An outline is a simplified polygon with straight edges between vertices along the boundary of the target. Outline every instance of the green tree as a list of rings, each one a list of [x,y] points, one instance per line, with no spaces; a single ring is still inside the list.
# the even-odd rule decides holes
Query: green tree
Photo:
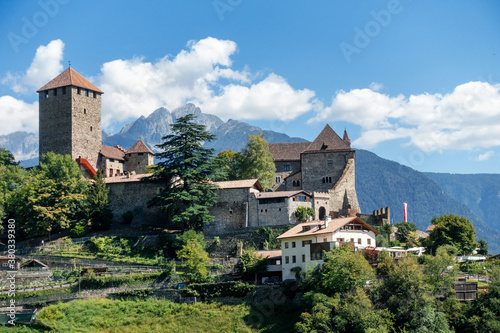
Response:
[[[242,179],[242,166],[244,159],[242,154],[231,150],[225,150],[218,153],[215,160],[221,173],[220,179],[213,179],[216,180],[237,180]]]
[[[395,224],[398,230],[397,232],[401,235],[401,241],[405,243],[408,242],[408,236],[409,236],[411,232],[416,232],[418,229],[416,225],[414,223],[410,222],[406,222],[402,221],[404,222],[399,222]]]
[[[165,142],[156,146],[164,151],[155,155],[159,159],[158,168],[150,178],[164,185],[161,192],[149,202],[149,206],[157,206],[167,213],[167,218],[174,224],[183,224],[185,229],[192,229],[201,230],[203,226],[213,221],[213,216],[210,215],[209,210],[216,202],[215,185],[208,181],[210,176],[214,174],[217,167],[213,158],[214,149],[202,148],[203,143],[214,140],[215,136],[209,133],[203,125],[199,125],[194,122],[195,117],[192,113],[178,119],[176,123],[171,125],[173,133],[162,138]]]
[[[489,253],[487,242],[483,239],[482,238],[478,240],[478,245],[479,249],[478,254],[487,256]]]
[[[15,162],[15,159],[12,153],[8,150],[2,147],[0,147],[0,166],[12,166],[17,165],[19,164]]]
[[[298,206],[294,214],[298,222],[306,222],[309,217],[313,219],[314,219],[315,215],[315,212],[313,208],[310,207]]]
[[[103,173],[99,170],[95,179],[94,183],[90,185],[89,189],[88,200],[90,209],[91,229],[96,230],[106,230],[110,228],[112,223],[113,215],[110,206],[108,198],[108,194],[109,190],[104,181]]]
[[[269,150],[269,146],[262,133],[261,134],[249,135],[246,147],[242,149],[242,154],[244,158],[242,165],[242,170],[241,174],[243,179],[258,178],[260,183],[265,190],[270,189],[274,183],[274,178],[276,170],[273,158]]]
[[[426,255],[424,258],[425,265],[424,266],[424,272],[427,282],[431,287],[433,294],[435,294],[443,290],[444,286],[449,294],[454,294],[454,283],[456,272],[455,257],[448,252],[446,246],[441,246],[436,251],[436,256]]]
[[[32,237],[48,234],[68,229],[77,224],[84,224],[86,219],[88,219],[87,206],[88,181],[83,178],[76,162],[68,155],[58,155],[50,152],[40,157],[40,168],[35,170],[25,185],[10,195],[8,205],[9,213],[16,217],[18,223],[19,231]]]
[[[302,268],[299,266],[295,266],[291,268],[290,271],[295,274],[295,278],[297,281],[298,282],[300,280],[300,276],[302,272]]]
[[[390,236],[394,231],[394,228],[392,224],[388,223],[384,223],[381,229],[382,234],[383,234],[387,237],[387,241],[389,245],[391,243]]]
[[[30,177],[30,174],[24,169],[17,165],[9,164],[4,165],[0,165],[0,220],[6,222],[7,208],[10,196],[16,191],[24,186]],[[3,229],[3,226],[0,222],[0,233]],[[15,215],[10,217],[15,218]]]
[[[249,251],[244,251],[241,257],[239,262],[235,266],[243,276],[243,277],[248,278],[252,276],[256,279],[254,280],[257,281],[258,275],[267,272],[268,259],[261,256],[257,256],[253,251],[247,250]]]
[[[357,287],[364,287],[368,281],[372,280],[375,276],[373,270],[361,252],[352,252],[350,246],[342,246],[324,254],[324,263],[312,272],[308,272],[301,286],[307,290],[316,290],[330,296],[340,293],[341,294],[353,290]]]
[[[450,244],[456,247],[459,251],[459,253],[466,254],[470,254],[476,246],[475,237],[476,239],[475,229],[467,218],[458,216],[452,214],[446,215],[446,214],[439,217],[434,217],[432,220],[432,224],[436,225],[434,229],[429,236],[427,242],[429,249],[434,252],[440,245]]]
[[[176,236],[176,240],[175,245],[177,249],[178,250],[182,248],[183,246],[187,245],[190,240],[194,240],[200,244],[201,244],[202,248],[206,250],[206,244],[203,233],[202,232],[198,232],[194,230],[188,230],[183,232],[183,233]]]
[[[207,252],[203,248],[201,243],[194,239],[190,239],[177,253],[177,257],[180,259],[184,259],[185,271],[188,277],[191,282],[202,282],[206,280],[208,276],[208,271],[206,265],[210,260]]]

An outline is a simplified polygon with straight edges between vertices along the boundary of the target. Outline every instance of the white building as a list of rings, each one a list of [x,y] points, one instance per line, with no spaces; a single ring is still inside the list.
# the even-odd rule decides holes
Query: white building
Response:
[[[293,267],[298,266],[305,272],[308,266],[312,267],[323,263],[323,251],[329,251],[333,248],[339,246],[343,243],[350,243],[357,250],[370,246],[375,248],[375,236],[379,233],[358,217],[354,217],[340,218],[331,220],[327,217],[326,221],[317,221],[301,223],[284,233],[277,238],[281,240],[282,258],[282,280],[295,279],[295,274],[289,270]]]

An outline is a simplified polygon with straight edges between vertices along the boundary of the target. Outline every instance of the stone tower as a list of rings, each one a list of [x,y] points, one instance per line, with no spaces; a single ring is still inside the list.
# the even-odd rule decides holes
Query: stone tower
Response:
[[[87,160],[94,169],[97,167],[97,161],[101,145],[101,96],[103,92],[70,67],[38,90],[39,96],[39,149],[40,155],[51,151],[58,154],[68,154],[75,160],[80,157]]]
[[[127,160],[126,164],[126,168],[128,172],[134,172],[137,174],[141,174],[145,172],[145,167],[154,164],[154,154],[141,139],[135,144],[129,149],[125,152],[125,156]]]

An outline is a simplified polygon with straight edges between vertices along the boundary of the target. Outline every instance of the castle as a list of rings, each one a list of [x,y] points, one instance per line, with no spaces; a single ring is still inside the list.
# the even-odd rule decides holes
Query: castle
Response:
[[[341,139],[328,124],[313,142],[281,143],[270,144],[269,149],[275,161],[276,170],[276,181],[271,192],[264,192],[257,179],[217,182],[218,202],[210,211],[216,220],[206,227],[206,232],[215,234],[242,228],[293,224],[297,223],[294,213],[299,206],[313,208],[317,217],[324,220],[328,215],[334,218],[361,215],[355,187],[355,151],[352,147],[346,131]],[[161,211],[147,207],[148,201],[162,190],[157,183],[144,181],[146,167],[154,163],[154,153],[140,140],[127,150],[117,145],[111,146],[102,145],[101,124],[101,99],[103,92],[70,67],[38,90],[39,95],[40,155],[50,151],[60,154],[67,154],[77,161],[85,177],[94,177],[98,169],[102,171],[109,190],[109,200],[116,217],[130,210],[134,215],[133,225],[162,224],[165,218]],[[382,218],[387,215],[384,209]]]

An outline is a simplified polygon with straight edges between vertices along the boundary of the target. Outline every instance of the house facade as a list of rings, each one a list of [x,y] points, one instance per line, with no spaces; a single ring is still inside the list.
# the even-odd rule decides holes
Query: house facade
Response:
[[[295,279],[295,274],[289,270],[298,265],[304,273],[308,267],[314,267],[323,263],[323,251],[328,251],[345,243],[350,244],[356,250],[360,250],[370,246],[375,246],[375,237],[378,233],[376,230],[357,217],[330,219],[326,217],[325,221],[317,221],[302,223],[298,224],[278,237],[281,242],[282,256],[282,280]]]

